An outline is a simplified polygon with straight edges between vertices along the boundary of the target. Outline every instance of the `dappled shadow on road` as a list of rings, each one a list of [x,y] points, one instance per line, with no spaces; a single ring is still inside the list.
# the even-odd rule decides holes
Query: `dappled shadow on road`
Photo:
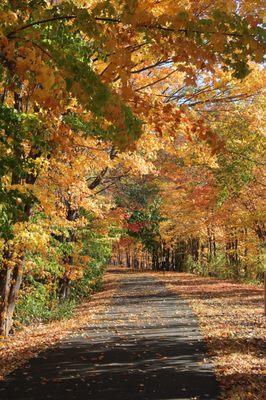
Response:
[[[242,304],[245,302],[245,298],[248,298],[247,303],[253,302],[258,303],[261,299],[263,292],[262,288],[250,285],[245,285],[233,281],[214,278],[203,277],[187,273],[152,271],[150,270],[138,271],[122,268],[111,268],[109,272],[120,274],[140,276],[144,277],[143,282],[138,282],[138,285],[147,285],[146,281],[150,280],[155,275],[157,281],[153,284],[159,286],[163,284],[169,284],[174,288],[178,289],[180,293],[188,294],[194,297],[204,298],[221,298],[240,297]],[[135,285],[133,276],[127,283],[128,286]]]
[[[209,279],[190,275],[192,280],[188,279],[189,274],[183,274],[187,277],[182,280],[182,274],[176,274],[176,277],[172,277],[160,275],[158,276],[158,280],[162,283],[170,285],[173,289],[175,291],[193,298],[206,299],[215,299],[220,300],[232,298],[235,305],[237,302],[237,297],[239,300],[239,304],[243,305],[245,304],[249,305],[261,303],[263,292],[262,288],[249,285],[246,285],[220,280],[213,278]]]
[[[16,375],[16,387],[10,387],[5,391],[6,399],[86,399],[104,400],[111,399],[121,400],[132,399],[181,399],[197,397],[199,399],[213,399],[217,389],[213,376],[208,364],[204,363],[201,343],[192,341],[188,344],[180,340],[178,344],[173,339],[163,340],[156,336],[154,338],[133,340],[126,338],[107,340],[91,345],[85,340],[77,340],[59,348],[47,351],[41,356],[31,362],[28,368]]]
[[[82,333],[41,354],[30,362],[27,368],[19,370],[11,375],[6,383],[0,386],[0,398],[2,393],[5,400],[57,399],[125,400],[141,400],[216,399],[219,390],[210,362],[207,358],[205,344],[199,332],[197,321],[186,302],[175,295],[169,295],[164,286],[148,278],[134,278],[133,281],[124,280],[120,292],[120,296],[116,296],[111,307],[100,315],[94,323],[84,327]]]

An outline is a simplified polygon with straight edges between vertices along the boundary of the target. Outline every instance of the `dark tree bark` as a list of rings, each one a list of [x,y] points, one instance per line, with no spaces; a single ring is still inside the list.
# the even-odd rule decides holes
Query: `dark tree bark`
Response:
[[[11,259],[11,254],[5,254],[4,260],[0,274],[0,294],[1,298],[0,309],[0,335],[5,336],[9,334],[13,324],[13,318],[16,301],[22,281],[23,257],[16,261],[16,265],[12,267],[8,264]]]

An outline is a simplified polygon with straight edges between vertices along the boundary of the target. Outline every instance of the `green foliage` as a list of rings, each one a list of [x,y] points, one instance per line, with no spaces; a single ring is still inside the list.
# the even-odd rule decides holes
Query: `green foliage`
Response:
[[[26,179],[30,179],[34,180],[37,175],[39,166],[37,167],[36,161],[40,156],[44,156],[48,149],[49,143],[47,140],[47,132],[42,122],[33,114],[26,114],[4,105],[0,105],[0,112],[1,116],[0,123],[0,132],[6,133],[0,135],[0,205],[0,236],[7,240],[13,236],[12,227],[15,222],[29,219],[26,210],[37,200],[29,189],[22,191],[15,187],[11,189],[8,187],[11,183],[15,185]],[[25,141],[35,150],[31,153],[27,154],[23,145]],[[9,179],[12,175],[12,181]]]
[[[124,195],[116,198],[116,202],[118,206],[129,208],[135,207],[139,209],[147,207],[150,202],[158,195],[159,189],[154,182],[146,182],[142,180],[138,181],[127,179],[127,181],[121,184],[121,191]]]
[[[87,231],[85,236],[83,231],[83,247],[80,255],[87,255],[89,259],[88,263],[83,264],[83,274],[81,278],[73,281],[71,289],[71,298],[77,299],[88,298],[93,293],[101,290],[102,286],[102,278],[109,259],[111,255],[111,244],[109,239],[104,236],[98,235],[93,234],[91,231]]]
[[[93,222],[93,218],[88,214],[88,226],[77,233],[82,244],[78,259],[82,270],[82,275],[69,281],[69,294],[66,299],[61,299],[59,295],[60,291],[60,286],[65,275],[65,269],[64,260],[75,252],[75,247],[78,243],[67,241],[67,231],[63,229],[57,229],[58,236],[54,235],[51,237],[49,247],[46,253],[42,254],[27,251],[26,260],[26,266],[34,265],[33,269],[27,271],[16,307],[15,314],[15,319],[18,323],[27,324],[38,321],[46,322],[57,319],[68,318],[71,316],[75,306],[84,298],[89,298],[94,292],[99,291],[102,287],[102,277],[106,266],[111,255],[111,242],[109,238],[104,235],[95,234],[89,225]],[[83,257],[86,257],[87,261],[83,261]],[[84,216],[87,214],[83,212]]]
[[[264,270],[263,261],[257,257],[252,257],[247,260],[233,264],[233,265],[229,263],[224,253],[220,251],[216,256],[209,260],[199,260],[195,261],[191,255],[188,255],[186,263],[186,270],[189,272],[204,276],[209,276],[224,279],[229,279],[246,282],[251,282],[255,283],[262,282],[264,278]]]
[[[188,255],[186,261],[186,270],[191,273],[199,274],[200,275],[204,275],[204,268],[199,261],[195,261],[191,255]]]
[[[21,291],[19,299],[16,305],[15,318],[17,322],[27,325],[33,322],[37,322],[41,321],[46,322],[70,317],[76,304],[75,299],[70,299],[60,302],[56,294],[55,285],[45,284],[37,281],[33,278],[28,278],[23,290]]]
[[[151,251],[158,245],[158,241],[160,236],[160,228],[159,226],[160,222],[164,221],[164,217],[161,216],[160,212],[160,208],[161,202],[157,197],[143,210],[134,210],[128,220],[128,232],[129,236],[135,237],[142,242],[144,246],[147,250]]]
[[[102,287],[102,283],[103,267],[95,262],[90,264],[86,269],[81,279],[79,279],[73,282],[71,294],[71,298],[77,299],[88,298],[95,292],[99,291]]]
[[[219,207],[228,197],[230,192],[230,196],[236,196],[240,193],[241,189],[254,179],[254,155],[260,148],[262,146],[261,137],[256,131],[251,131],[245,119],[238,118],[233,118],[220,126],[218,125],[219,129],[223,132],[226,138],[226,151],[217,154],[217,159],[219,167],[215,172],[215,177],[220,190],[220,195],[218,201]],[[241,132],[241,137],[238,136]]]
[[[95,118],[87,124],[79,117],[72,115],[65,116],[65,120],[69,122],[74,129],[78,128],[87,135],[94,135],[108,140],[112,140],[124,148],[132,141],[136,140],[141,134],[142,123],[132,112],[130,108],[124,104],[120,97],[111,90],[92,69],[90,60],[94,52],[98,50],[99,43],[92,40],[89,45],[83,41],[80,33],[74,33],[72,28],[62,24],[60,28],[52,26],[48,29],[44,29],[42,33],[42,44],[48,47],[55,59],[59,68],[64,70],[66,74],[66,85],[67,91],[72,93],[86,109],[91,111]],[[74,10],[78,13],[76,23],[80,26],[82,30],[86,30],[89,35],[96,34],[96,32],[91,32],[94,26],[96,30],[95,20],[94,22],[87,10]],[[107,129],[101,127],[105,117],[113,124]],[[114,104],[118,111],[119,117],[113,118],[113,108]],[[121,135],[121,125],[127,135]],[[99,53],[99,58],[105,58],[104,54]]]
[[[226,258],[223,253],[220,253],[216,256],[209,260],[205,259],[201,261],[199,260],[193,260],[193,257],[190,255],[188,255],[187,260],[186,267],[188,271],[194,273],[205,276],[210,276],[224,278],[230,278],[232,277],[229,272],[230,268],[228,266]]]

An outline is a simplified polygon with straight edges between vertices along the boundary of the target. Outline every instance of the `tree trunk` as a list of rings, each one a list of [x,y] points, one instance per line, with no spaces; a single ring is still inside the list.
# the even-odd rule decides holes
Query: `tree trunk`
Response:
[[[130,250],[129,248],[126,252],[126,262],[127,268],[130,268],[131,266],[130,254]]]
[[[59,297],[61,301],[65,300],[69,297],[70,293],[70,280],[69,278],[65,276],[60,280],[59,287]]]
[[[4,263],[3,267],[0,273],[0,292],[1,296],[0,315],[0,335],[5,336],[9,334],[13,324],[13,318],[16,300],[18,295],[22,280],[22,268],[23,258],[12,268]]]
[[[11,283],[11,272],[12,272],[11,268],[7,266],[3,266],[1,271],[0,274],[0,293],[1,297],[0,310],[0,335],[3,336],[7,336],[8,333],[6,327],[6,321],[8,309],[8,300]]]

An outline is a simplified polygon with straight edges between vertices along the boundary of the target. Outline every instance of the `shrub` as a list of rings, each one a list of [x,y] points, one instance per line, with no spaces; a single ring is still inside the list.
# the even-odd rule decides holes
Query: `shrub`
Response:
[[[59,302],[55,295],[55,291],[48,285],[38,282],[32,278],[22,290],[15,309],[15,319],[19,324],[28,325],[33,322],[48,321],[70,317],[76,304],[75,299],[66,300],[63,302]]]

